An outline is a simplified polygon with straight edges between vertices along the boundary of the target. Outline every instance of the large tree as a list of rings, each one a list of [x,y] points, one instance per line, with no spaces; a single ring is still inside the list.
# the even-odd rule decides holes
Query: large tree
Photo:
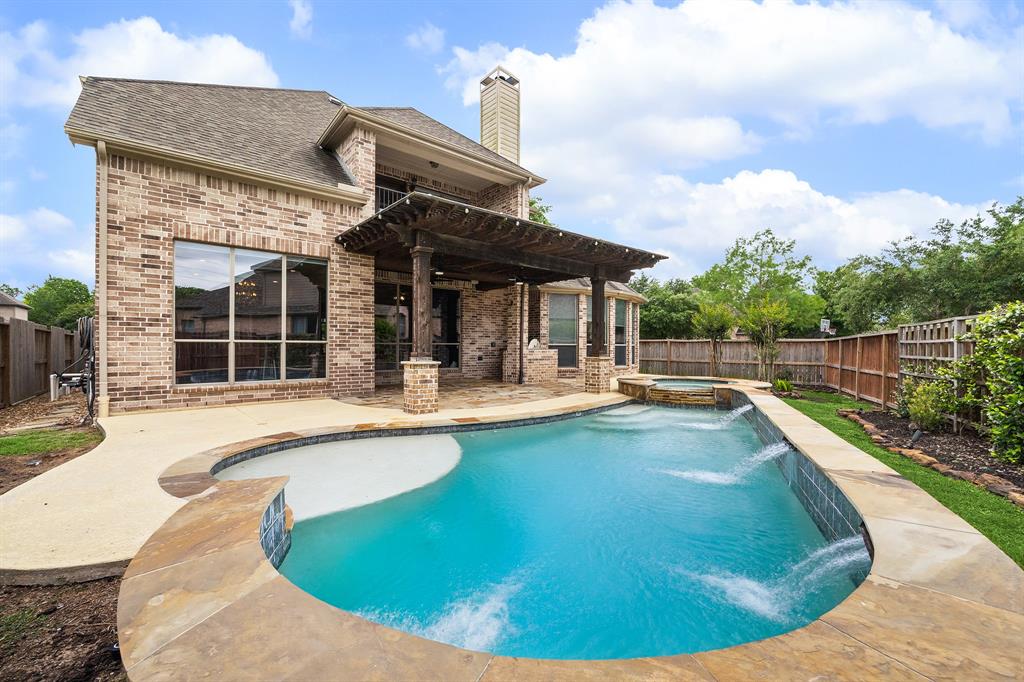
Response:
[[[687,338],[693,335],[693,316],[697,309],[697,303],[689,283],[681,279],[672,279],[661,282],[644,273],[633,278],[629,283],[632,288],[647,298],[647,303],[640,308],[640,337],[649,339]]]
[[[780,335],[807,335],[817,330],[826,302],[819,296],[808,291],[813,270],[809,256],[796,256],[796,241],[778,238],[770,229],[763,229],[750,238],[740,237],[727,252],[724,262],[713,266],[703,274],[693,278],[692,283],[700,291],[702,298],[732,306],[742,318],[748,308],[763,306],[766,302],[779,302],[787,312],[787,318],[777,330]]]
[[[986,213],[964,221],[958,227],[948,220],[939,220],[927,238],[910,237],[893,243],[878,256],[859,256],[827,274],[819,274],[815,289],[827,299],[829,313],[849,326],[845,331],[854,333],[880,327],[891,327],[901,323],[973,314],[1019,298],[1024,290],[1024,198],[1020,198],[1009,206],[994,205]]]
[[[59,326],[69,329],[75,329],[79,317],[93,316],[93,296],[86,285],[78,280],[49,276],[41,286],[31,286],[24,297],[24,302],[31,307],[29,318],[32,322],[53,326]]]

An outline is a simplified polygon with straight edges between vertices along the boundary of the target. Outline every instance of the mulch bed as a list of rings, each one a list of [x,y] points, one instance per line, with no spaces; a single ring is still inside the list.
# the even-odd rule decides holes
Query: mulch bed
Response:
[[[46,417],[56,409],[70,406],[74,408],[73,413],[60,419],[57,425],[64,426],[78,426],[87,414],[87,406],[84,394],[80,391],[74,391],[70,395],[62,397],[54,402],[50,402],[48,395],[43,395],[32,398],[16,405],[0,409],[0,433]]]
[[[909,458],[946,476],[966,481],[1006,498],[1019,507],[1024,508],[1024,468],[995,458],[988,453],[988,443],[971,433],[956,434],[944,432],[925,432],[916,442],[911,443],[912,432],[909,421],[887,412],[839,409],[837,413],[861,425],[874,442],[890,451]]]
[[[116,604],[120,578],[108,578],[82,583],[53,586],[0,586],[0,680],[79,681],[87,680],[120,681],[128,679],[114,646],[117,642],[116,619]]]
[[[914,444],[909,443],[914,432],[910,425],[910,421],[888,412],[872,411],[863,413],[861,417],[875,426],[897,446],[917,449],[954,469],[967,471],[977,474],[987,473],[999,476],[1012,482],[1019,487],[1024,488],[1024,467],[995,458],[990,453],[990,443],[970,431],[963,431],[960,435],[949,432],[923,432],[922,437]]]

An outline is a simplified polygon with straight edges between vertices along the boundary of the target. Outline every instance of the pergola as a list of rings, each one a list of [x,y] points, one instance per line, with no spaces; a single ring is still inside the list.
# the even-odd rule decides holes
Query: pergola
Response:
[[[512,284],[541,284],[581,277],[591,278],[593,300],[593,343],[587,355],[595,357],[605,357],[605,285],[607,281],[627,282],[636,270],[652,266],[666,256],[567,231],[561,228],[474,206],[416,190],[339,235],[336,239],[347,251],[374,256],[377,269],[411,272],[413,291],[412,321],[413,339],[413,359],[430,360],[432,356],[430,327],[431,313],[431,269],[449,279],[472,281],[482,290],[508,287]]]

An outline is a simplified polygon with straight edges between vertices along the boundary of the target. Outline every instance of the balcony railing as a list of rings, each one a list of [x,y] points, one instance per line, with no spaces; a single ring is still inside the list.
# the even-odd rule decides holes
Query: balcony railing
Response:
[[[376,200],[375,209],[380,210],[398,201],[407,194],[406,192],[377,185],[376,187],[375,202]]]

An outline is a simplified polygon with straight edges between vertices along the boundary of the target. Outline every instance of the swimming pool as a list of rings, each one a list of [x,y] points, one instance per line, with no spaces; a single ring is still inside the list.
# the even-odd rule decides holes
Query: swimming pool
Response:
[[[859,535],[825,539],[774,462],[801,457],[783,444],[764,445],[746,417],[749,406],[731,412],[632,405],[606,412],[547,424],[453,434],[462,450],[460,463],[444,477],[424,487],[373,504],[303,520],[293,528],[291,550],[279,570],[295,584],[324,601],[398,629],[470,649],[515,656],[566,659],[628,658],[710,650],[775,635],[808,623],[846,597],[868,571],[870,560]]]

